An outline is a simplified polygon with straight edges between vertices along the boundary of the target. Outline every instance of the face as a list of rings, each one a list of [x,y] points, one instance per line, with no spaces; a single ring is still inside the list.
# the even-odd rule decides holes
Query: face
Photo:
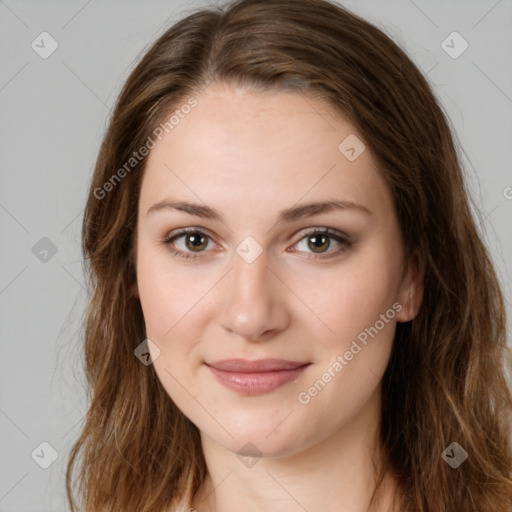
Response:
[[[257,453],[270,457],[296,453],[325,440],[346,428],[377,392],[389,358],[397,321],[408,321],[417,313],[413,274],[403,265],[403,244],[390,193],[356,129],[316,98],[291,92],[259,93],[213,84],[197,97],[198,104],[150,152],[139,198],[136,253],[137,291],[142,307],[155,370],[168,395],[205,436],[233,452],[243,453],[253,447]]]

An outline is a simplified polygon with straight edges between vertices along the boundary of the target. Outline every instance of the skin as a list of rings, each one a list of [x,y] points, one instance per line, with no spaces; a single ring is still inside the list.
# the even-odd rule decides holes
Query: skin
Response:
[[[368,147],[352,162],[337,147],[350,133],[363,138],[341,115],[333,113],[323,101],[310,95],[276,91],[262,93],[213,83],[197,97],[198,105],[151,150],[139,198],[137,232],[137,285],[134,293],[140,298],[148,336],[160,353],[152,349],[156,374],[172,400],[200,430],[209,476],[193,502],[197,511],[366,511],[375,484],[370,455],[379,422],[381,379],[387,366],[397,322],[412,320],[419,310],[422,290],[413,268],[403,264],[403,243],[390,192],[378,172]],[[247,359],[278,358],[311,363],[298,378],[269,393],[249,397],[220,385],[204,362],[234,357]],[[298,394],[308,390],[365,329],[373,325],[395,302],[403,307],[308,404],[299,403]],[[289,223],[277,220],[279,211],[311,201],[343,200],[361,204],[372,213],[347,208],[309,216]],[[202,218],[170,208],[147,214],[151,205],[168,199],[198,203],[220,210],[224,222]],[[171,242],[175,248],[199,258],[186,260],[173,254],[162,240],[184,227],[198,228],[208,236],[198,251],[185,235]],[[348,236],[352,244],[348,247],[329,237],[316,253],[307,229],[328,227]],[[248,235],[253,237],[263,252],[250,264],[235,251]],[[381,510],[385,511],[394,482],[390,476],[384,481]],[[255,460],[241,457],[259,455]]]

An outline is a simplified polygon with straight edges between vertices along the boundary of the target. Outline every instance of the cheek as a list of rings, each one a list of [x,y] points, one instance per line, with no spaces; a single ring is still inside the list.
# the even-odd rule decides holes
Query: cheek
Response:
[[[194,377],[191,373],[191,362],[190,353],[197,344],[199,323],[190,324],[189,319],[193,317],[200,307],[198,301],[202,295],[193,287],[186,286],[174,271],[171,275],[165,265],[159,265],[154,261],[158,258],[151,258],[152,265],[147,264],[142,254],[137,275],[140,300],[146,329],[146,335],[158,348],[158,356],[153,358],[153,368],[165,390],[179,408],[189,410],[191,398],[199,395],[194,388]]]
[[[153,367],[167,393],[179,407],[189,410],[191,398],[199,396],[199,389],[196,389],[197,373],[201,362],[192,350],[200,343],[202,333],[206,328],[207,316],[206,312],[208,293],[218,280],[211,272],[207,274],[199,270],[192,271],[186,266],[182,269],[170,264],[167,255],[143,248],[138,259],[137,277],[140,300],[146,328],[146,336],[159,348],[158,357],[154,359]]]
[[[138,258],[137,279],[140,299],[147,331],[148,337],[152,336],[157,340],[166,345],[170,343],[183,320],[190,314],[196,314],[200,311],[202,299],[215,284],[215,280],[211,273],[207,274],[198,270],[193,272],[188,268],[179,268],[175,265],[171,265],[169,254],[142,249]]]
[[[294,278],[294,291],[309,311],[302,319],[308,323],[317,322],[319,339],[324,340],[326,345],[332,344],[337,351],[367,328],[372,326],[388,311],[388,320],[394,322],[395,310],[389,311],[396,299],[399,273],[395,256],[391,257],[383,248],[376,246],[374,250],[369,250],[364,254],[352,256],[337,266],[322,272],[315,270],[302,273],[299,279]],[[380,330],[389,332],[388,321],[384,328],[379,321]],[[291,274],[288,279],[292,279]]]

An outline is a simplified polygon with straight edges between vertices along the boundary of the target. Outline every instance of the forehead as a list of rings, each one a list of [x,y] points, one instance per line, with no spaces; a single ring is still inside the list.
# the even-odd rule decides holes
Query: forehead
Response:
[[[308,94],[278,91],[255,92],[246,89],[215,85],[195,96],[197,103],[152,149],[147,162],[140,198],[141,208],[146,210],[155,202],[163,199],[168,195],[185,199],[200,200],[219,208],[232,201],[244,204],[246,208],[256,207],[270,211],[296,203],[303,197],[308,200],[322,200],[328,196],[372,205],[384,211],[390,207],[390,196],[371,155],[358,132],[343,116],[329,108],[326,102]]]

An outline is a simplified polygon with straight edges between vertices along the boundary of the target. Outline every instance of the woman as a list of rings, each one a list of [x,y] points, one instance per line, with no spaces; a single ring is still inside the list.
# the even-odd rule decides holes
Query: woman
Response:
[[[490,258],[475,226],[450,130],[430,87],[409,58],[380,30],[335,4],[316,0],[233,1],[225,10],[203,9],[185,18],[165,32],[144,55],[122,90],[99,154],[84,217],[83,246],[93,291],[85,324],[85,355],[91,398],[87,421],[68,463],[67,488],[72,510],[78,510],[71,489],[72,473],[82,456],[79,493],[85,511],[199,511],[266,510],[506,512],[512,505],[511,393],[505,375],[506,329],[502,294]]]

